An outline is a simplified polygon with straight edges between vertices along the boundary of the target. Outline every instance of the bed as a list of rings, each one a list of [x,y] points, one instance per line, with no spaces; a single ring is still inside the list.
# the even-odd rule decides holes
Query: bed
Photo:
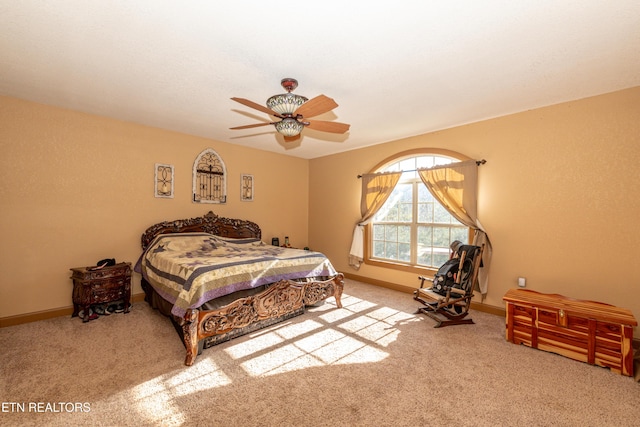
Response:
[[[304,313],[307,307],[322,304],[329,297],[335,297],[336,306],[340,309],[344,275],[336,271],[329,261],[322,253],[305,250],[272,246],[261,241],[261,228],[255,223],[247,220],[224,218],[209,212],[201,217],[161,222],[150,227],[141,236],[142,253],[134,269],[141,274],[141,284],[145,294],[145,299],[151,306],[170,318],[186,348],[185,364],[190,367],[203,349]]]

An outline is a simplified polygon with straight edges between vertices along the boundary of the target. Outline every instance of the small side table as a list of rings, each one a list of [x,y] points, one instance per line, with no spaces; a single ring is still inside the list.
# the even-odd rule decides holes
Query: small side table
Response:
[[[78,316],[80,309],[83,309],[83,322],[89,322],[89,309],[92,304],[105,303],[123,299],[124,305],[124,313],[129,313],[131,290],[131,263],[126,262],[122,262],[109,267],[105,267],[96,270],[92,270],[88,267],[71,268],[73,285],[72,299],[74,308],[72,317]]]

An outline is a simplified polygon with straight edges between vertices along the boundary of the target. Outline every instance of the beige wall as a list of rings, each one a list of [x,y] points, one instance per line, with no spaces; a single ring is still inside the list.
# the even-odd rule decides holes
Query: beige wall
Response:
[[[347,265],[353,227],[359,216],[360,181],[355,177],[397,152],[423,147],[446,148],[486,162],[479,174],[479,216],[493,243],[494,253],[487,305],[502,307],[502,297],[520,275],[527,278],[527,288],[605,302],[630,308],[640,320],[640,275],[635,248],[640,237],[640,211],[638,169],[640,151],[640,87],[623,91],[535,110],[309,161],[13,99],[0,97],[0,198],[2,205],[0,228],[0,318],[69,306],[71,290],[68,267],[90,265],[105,257],[135,262],[140,253],[139,236],[148,225],[167,219],[199,216],[210,210],[224,216],[250,219],[262,225],[264,240],[289,235],[294,245],[308,245],[327,254],[338,270],[410,288],[417,286],[416,275],[364,265],[358,272]],[[229,174],[227,205],[201,205],[190,202],[192,161],[205,148],[214,148],[224,160]],[[153,172],[155,162],[174,164],[176,172],[176,197],[170,200],[153,198]],[[253,173],[256,180],[256,201],[248,203],[239,201],[240,173]],[[134,276],[134,292],[140,292],[138,276]]]
[[[628,308],[640,319],[640,277],[638,245],[640,241],[640,181],[638,172],[640,163],[640,87],[539,109],[317,159],[310,161],[310,243],[313,248],[325,252],[340,271],[412,288],[418,285],[417,275],[365,265],[358,272],[348,266],[348,255],[354,225],[359,217],[360,180],[355,176],[369,171],[380,161],[396,153],[415,148],[428,147],[450,149],[474,158],[488,160],[479,170],[479,217],[493,244],[493,260],[486,304],[503,308],[502,296],[510,288],[516,287],[517,277],[526,277],[528,289],[605,302]]]
[[[308,161],[287,156],[247,148],[9,98],[0,96],[0,237],[0,318],[71,306],[71,285],[69,268],[95,264],[98,260],[109,257],[135,263],[140,253],[140,235],[150,225],[165,220],[200,216],[212,209],[218,215],[253,220],[262,227],[264,240],[288,235],[294,245],[307,245],[308,238]],[[192,169],[195,158],[206,148],[212,148],[222,157],[228,172],[227,203],[223,205],[191,203]],[[154,163],[174,164],[175,170],[175,199],[154,198]],[[240,177],[242,173],[254,174],[255,183],[255,202],[240,202]],[[139,277],[135,274],[133,293],[140,292]]]

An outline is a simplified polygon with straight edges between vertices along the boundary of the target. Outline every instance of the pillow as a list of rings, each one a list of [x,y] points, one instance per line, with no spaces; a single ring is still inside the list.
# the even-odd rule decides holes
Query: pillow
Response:
[[[255,246],[261,246],[266,244],[263,242],[258,238],[235,238],[219,236],[214,235],[215,238],[223,242],[225,242],[237,244],[252,244]]]

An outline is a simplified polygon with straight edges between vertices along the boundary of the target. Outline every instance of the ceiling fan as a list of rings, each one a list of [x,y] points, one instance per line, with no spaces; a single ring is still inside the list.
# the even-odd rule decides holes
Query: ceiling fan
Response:
[[[267,125],[275,125],[276,130],[283,135],[286,142],[294,141],[298,139],[302,130],[306,127],[310,129],[326,132],[343,134],[349,130],[350,124],[319,120],[310,120],[309,117],[313,117],[330,111],[339,106],[334,100],[324,95],[320,95],[310,100],[303,96],[291,93],[298,85],[297,79],[285,78],[280,83],[287,93],[273,96],[267,100],[266,107],[249,100],[235,97],[231,99],[244,105],[258,110],[282,120],[271,122],[266,122],[229,128],[235,130],[247,129]]]

